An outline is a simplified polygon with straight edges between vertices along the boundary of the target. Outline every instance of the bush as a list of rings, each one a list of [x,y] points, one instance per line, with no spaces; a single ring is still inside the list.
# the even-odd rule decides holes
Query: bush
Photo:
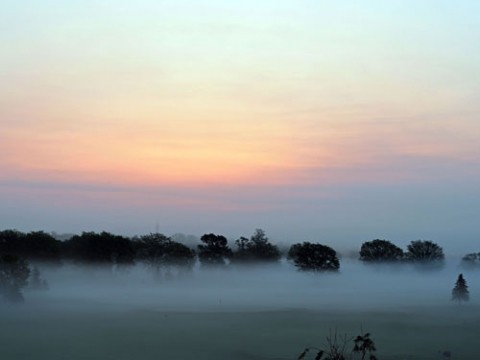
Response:
[[[376,346],[374,342],[370,337],[370,333],[365,333],[361,332],[361,334],[354,338],[349,338],[345,333],[343,336],[339,336],[336,330],[332,333],[332,330],[326,338],[327,345],[322,349],[316,348],[306,348],[297,358],[297,360],[306,359],[311,350],[315,350],[315,360],[342,360],[353,359],[356,354],[363,360],[367,359],[372,360],[377,360],[375,354],[376,350]],[[353,342],[353,348],[349,353],[347,350],[348,342]]]

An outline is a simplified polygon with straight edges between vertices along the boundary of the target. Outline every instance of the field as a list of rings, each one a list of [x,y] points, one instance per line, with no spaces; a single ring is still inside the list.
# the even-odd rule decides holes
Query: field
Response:
[[[145,269],[121,275],[97,270],[62,269],[44,273],[50,280],[51,290],[44,292],[25,291],[26,303],[22,305],[1,305],[0,347],[3,359],[100,359],[104,360],[141,359],[230,359],[234,360],[295,359],[307,346],[324,347],[327,334],[336,329],[339,334],[357,335],[362,328],[372,334],[377,346],[379,359],[441,359],[441,351],[450,350],[453,359],[479,359],[477,345],[480,334],[480,306],[474,297],[479,292],[472,286],[472,302],[460,305],[450,302],[450,292],[458,270],[452,265],[440,270],[423,272],[413,269],[367,269],[353,262],[338,275],[313,275],[298,273],[285,265],[278,269],[264,268],[237,271],[209,272],[198,270],[187,279],[165,281],[159,284],[153,281]],[[467,281],[475,276],[476,272],[465,272]]]

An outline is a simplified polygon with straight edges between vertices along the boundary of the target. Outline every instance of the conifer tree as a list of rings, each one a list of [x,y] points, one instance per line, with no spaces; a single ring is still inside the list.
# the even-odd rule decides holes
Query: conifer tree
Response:
[[[459,274],[459,275],[454,288],[452,291],[452,301],[458,301],[456,302],[460,303],[463,301],[469,301],[469,294],[468,287],[466,283],[466,281],[463,276],[463,274]]]

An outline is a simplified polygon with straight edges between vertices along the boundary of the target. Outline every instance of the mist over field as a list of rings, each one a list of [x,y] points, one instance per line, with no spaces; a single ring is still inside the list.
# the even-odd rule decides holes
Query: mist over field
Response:
[[[0,329],[0,345],[7,359],[35,358],[40,359],[129,359],[133,358],[144,359],[295,359],[306,346],[324,347],[326,335],[334,329],[355,336],[362,330],[371,332],[376,343],[379,359],[440,359],[439,351],[451,351],[454,359],[477,359],[474,347],[480,321],[480,286],[476,286],[480,274],[478,270],[461,268],[458,261],[451,259],[440,268],[428,269],[408,264],[396,265],[366,265],[357,260],[343,259],[340,272],[315,274],[298,271],[286,261],[270,266],[241,266],[215,270],[196,267],[192,272],[159,279],[148,267],[140,265],[119,268],[70,265],[55,268],[41,267],[41,274],[49,283],[49,291],[24,290],[26,301],[23,305],[1,304],[0,315],[3,325]],[[470,286],[470,302],[460,305],[451,301],[451,290],[460,271]]]
[[[330,309],[368,309],[381,307],[391,309],[418,306],[442,305],[449,304],[451,290],[459,273],[463,272],[467,280],[479,277],[478,270],[461,268],[459,261],[451,260],[440,268],[409,264],[364,264],[359,261],[344,259],[339,273],[315,274],[297,271],[293,265],[285,261],[275,265],[242,265],[220,269],[196,268],[191,272],[158,278],[152,269],[143,265],[115,268],[78,265],[67,265],[62,268],[44,268],[42,275],[49,282],[50,290],[43,292],[26,292],[27,306],[59,306],[104,305],[128,308],[151,307],[160,310],[188,311],[273,310],[296,308],[315,310]],[[472,304],[478,298],[475,285],[471,289]]]

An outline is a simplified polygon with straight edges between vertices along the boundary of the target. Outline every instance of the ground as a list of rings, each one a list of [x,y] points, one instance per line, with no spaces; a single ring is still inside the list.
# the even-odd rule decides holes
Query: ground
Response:
[[[27,309],[19,307],[1,310],[0,344],[3,359],[81,359],[124,360],[137,359],[202,360],[229,359],[233,360],[294,359],[306,347],[323,345],[330,330],[356,335],[362,327],[370,332],[377,345],[379,358],[384,360],[411,359],[440,359],[439,353],[446,350],[452,351],[452,359],[478,359],[477,343],[480,320],[480,308],[465,306],[414,307],[379,311],[318,311],[295,309],[268,311],[167,311],[152,309],[124,309],[98,305],[81,309],[48,307],[42,310],[33,308]]]
[[[294,360],[308,346],[322,347],[329,332],[337,329],[339,334],[358,335],[362,329],[371,333],[377,347],[379,360],[440,360],[442,351],[451,351],[452,359],[479,360],[477,347],[480,325],[480,288],[472,281],[470,302],[459,304],[451,301],[451,292],[459,271],[457,262],[447,263],[442,269],[422,270],[413,267],[367,266],[360,263],[343,261],[340,274],[311,274],[297,271],[290,265],[208,271],[198,268],[190,275],[159,281],[148,268],[137,267],[129,269],[101,269],[70,266],[42,270],[42,274],[49,282],[49,291],[24,290],[25,304],[0,303],[0,346],[2,359],[15,360],[31,359],[40,360],[159,360]],[[461,269],[467,280],[478,278],[478,270]]]

